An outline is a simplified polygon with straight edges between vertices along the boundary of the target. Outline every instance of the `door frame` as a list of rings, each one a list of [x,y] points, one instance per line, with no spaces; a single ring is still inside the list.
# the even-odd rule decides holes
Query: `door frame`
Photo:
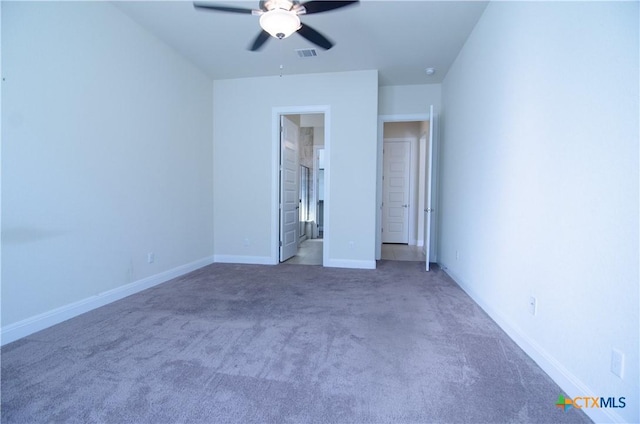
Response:
[[[313,176],[312,177],[314,185],[312,203],[313,201],[314,219],[315,224],[312,230],[312,238],[316,238],[319,236],[318,221],[318,208],[319,194],[318,196],[319,188],[318,180],[319,178],[319,170],[318,166],[319,158],[319,150],[324,149],[324,146],[314,146],[313,151],[313,162],[314,160]]]
[[[430,114],[428,112],[419,114],[378,115],[378,132],[377,179],[376,202],[376,260],[381,260],[382,240],[382,187],[383,156],[384,138],[384,123],[393,122],[430,121]],[[437,199],[437,152],[434,152],[434,163],[433,168],[434,182],[433,186],[434,190],[432,194],[434,199]],[[437,207],[433,219],[436,232],[437,234]],[[418,167],[424,167],[425,165],[423,158],[419,158]],[[436,259],[437,257],[437,246],[433,245],[432,250]],[[430,132],[432,128],[430,122]]]
[[[323,246],[323,264],[329,263],[328,256],[330,241],[330,214],[327,213],[330,202],[330,136],[331,132],[330,105],[312,105],[308,106],[298,106],[272,107],[272,149],[271,204],[271,238],[272,242],[270,260],[272,264],[279,264],[280,238],[280,116],[285,115],[300,115],[320,113],[324,114],[324,125],[325,165],[324,180],[325,185],[324,202],[325,208],[324,223]]]

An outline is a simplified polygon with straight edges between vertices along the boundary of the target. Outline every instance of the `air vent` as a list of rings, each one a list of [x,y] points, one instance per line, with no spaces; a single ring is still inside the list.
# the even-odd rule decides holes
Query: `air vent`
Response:
[[[311,48],[312,49],[296,49],[296,52],[300,58],[304,58],[315,57],[317,56],[317,52],[315,49]]]

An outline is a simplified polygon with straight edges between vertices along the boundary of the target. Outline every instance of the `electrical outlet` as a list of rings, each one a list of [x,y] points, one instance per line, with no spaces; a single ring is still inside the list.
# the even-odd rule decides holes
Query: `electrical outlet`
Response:
[[[529,311],[531,315],[535,316],[537,311],[537,299],[533,296],[531,296],[529,300]]]
[[[245,238],[243,242],[243,246],[246,247],[250,246],[250,240],[247,238]]]
[[[616,375],[622,379],[624,371],[624,361],[625,357],[624,353],[614,348],[611,355],[611,372]]]
[[[460,259],[459,258],[459,251],[456,250],[455,255],[456,260]]]
[[[154,263],[155,261],[155,254],[153,252],[149,252],[147,256],[147,260],[149,264]]]

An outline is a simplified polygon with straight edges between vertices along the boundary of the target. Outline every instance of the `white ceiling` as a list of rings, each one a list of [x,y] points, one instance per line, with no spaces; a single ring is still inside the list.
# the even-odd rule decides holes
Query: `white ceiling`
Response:
[[[302,16],[301,20],[324,34],[336,44],[328,52],[318,48],[318,57],[300,59],[294,50],[315,47],[296,33],[284,40],[270,39],[262,50],[250,53],[247,48],[260,30],[257,16],[196,10],[191,1],[164,1],[148,0],[115,2],[117,7],[156,36],[174,48],[214,79],[223,79],[278,75],[282,64],[282,74],[297,74],[379,69],[379,85],[394,85],[440,83],[484,10],[487,1],[387,1],[363,0],[358,5],[320,14]],[[258,9],[258,1],[220,1],[210,3]],[[433,76],[427,76],[425,70],[429,66],[437,69]]]

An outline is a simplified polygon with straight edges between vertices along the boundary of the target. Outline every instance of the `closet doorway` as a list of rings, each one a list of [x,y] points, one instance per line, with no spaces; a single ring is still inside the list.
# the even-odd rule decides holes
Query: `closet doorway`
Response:
[[[379,120],[378,203],[378,225],[376,253],[378,259],[435,262],[436,258],[436,229],[435,208],[428,200],[437,198],[435,191],[437,185],[433,176],[437,175],[436,170],[437,146],[431,146],[431,138],[435,132],[435,121],[431,111],[429,115],[380,116]],[[431,250],[427,260],[427,250]]]

